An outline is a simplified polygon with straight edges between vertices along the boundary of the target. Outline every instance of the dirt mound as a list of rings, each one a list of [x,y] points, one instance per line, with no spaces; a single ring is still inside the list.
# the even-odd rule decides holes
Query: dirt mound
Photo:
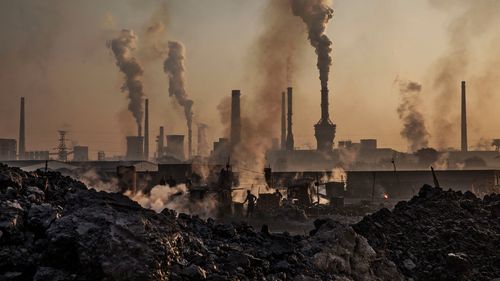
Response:
[[[384,209],[364,218],[361,222],[353,226],[356,231],[366,237],[379,254],[386,254],[406,276],[418,280],[492,280],[500,277],[500,253],[497,249],[500,245],[500,195],[491,195],[479,200],[472,192],[445,191],[439,188],[424,186],[416,196],[407,202],[399,202],[392,211]]]
[[[122,195],[91,190],[81,183],[56,173],[26,172],[0,165],[0,280],[263,280],[401,280],[395,265],[377,254],[363,237],[354,232],[353,228],[331,221],[317,221],[315,231],[309,236],[292,236],[288,234],[270,234],[266,226],[257,232],[244,223],[217,224],[212,219],[206,220],[165,210],[160,213],[141,208],[137,203]]]

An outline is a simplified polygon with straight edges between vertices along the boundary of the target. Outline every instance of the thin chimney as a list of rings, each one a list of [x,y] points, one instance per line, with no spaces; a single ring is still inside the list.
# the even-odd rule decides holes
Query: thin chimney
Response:
[[[294,140],[292,126],[292,99],[292,88],[288,86],[287,90],[288,108],[288,120],[287,132],[286,149],[289,150],[294,150]]]
[[[239,144],[241,137],[241,127],[240,104],[240,94],[241,96],[240,90],[233,90],[232,92],[231,115],[231,128],[230,137],[231,153],[235,153],[234,152],[235,147]]]
[[[164,144],[164,138],[165,140],[164,131],[164,127],[162,126],[161,125],[158,138],[158,141],[157,146],[158,144],[157,151],[157,157],[159,158],[163,156]]]
[[[191,159],[192,157],[192,128],[190,125],[188,128],[188,159]]]
[[[281,149],[284,150],[286,149],[286,125],[287,127],[286,120],[286,93],[284,92],[282,92],[282,96],[281,115]]]
[[[144,159],[147,160],[149,159],[149,103],[147,98],[145,101],[145,111],[144,130]]]
[[[21,97],[20,113],[20,117],[19,138],[19,142],[18,157],[21,161],[22,160],[24,159],[26,150],[25,149],[25,98]]]
[[[466,82],[462,80],[461,85],[461,150],[462,152],[466,152],[468,151],[467,132],[467,121],[466,112],[467,114],[466,107]]]

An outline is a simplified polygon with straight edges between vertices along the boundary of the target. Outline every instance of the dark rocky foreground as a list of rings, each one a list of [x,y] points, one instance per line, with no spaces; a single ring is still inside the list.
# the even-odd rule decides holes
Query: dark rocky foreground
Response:
[[[392,211],[385,209],[366,217],[354,227],[357,232],[367,237],[369,242],[379,254],[385,254],[398,265],[399,269],[408,277],[418,280],[500,280],[500,195],[491,195],[479,200],[470,192],[462,193],[424,186],[414,198],[407,202],[399,202]]]
[[[393,263],[375,252],[365,239],[351,228],[329,220],[317,220],[315,229],[310,236],[270,235],[266,229],[257,232],[244,223],[220,224],[185,215],[176,216],[174,212],[166,210],[159,214],[143,208],[123,195],[98,192],[57,173],[30,173],[0,165],[0,280],[233,280],[404,280]]]

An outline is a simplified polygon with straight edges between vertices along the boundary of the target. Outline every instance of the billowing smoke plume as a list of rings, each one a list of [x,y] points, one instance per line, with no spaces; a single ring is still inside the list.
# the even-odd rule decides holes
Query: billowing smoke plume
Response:
[[[251,59],[248,64],[254,88],[248,91],[242,90],[241,109],[241,124],[242,128],[241,137],[242,141],[236,148],[236,153],[231,156],[231,160],[235,159],[239,166],[248,170],[257,171],[262,171],[265,165],[265,153],[272,145],[272,139],[279,136],[281,104],[281,93],[290,85],[294,66],[300,58],[306,45],[304,41],[305,29],[300,19],[292,14],[290,0],[271,0],[266,2],[261,19],[264,28],[251,48],[252,52]],[[224,98],[218,107],[224,127],[224,133],[229,136],[231,98]],[[239,172],[242,183],[255,183],[256,172],[243,172]],[[263,176],[257,180],[263,180]]]
[[[128,109],[133,115],[136,121],[138,129],[138,135],[141,135],[143,114],[143,96],[144,98],[142,78],[143,74],[143,69],[139,62],[130,54],[136,47],[136,42],[137,38],[132,30],[124,29],[121,32],[119,37],[112,40],[109,45],[115,55],[116,63],[119,68],[125,75],[125,81],[122,87],[122,91],[127,92],[129,101]]]
[[[202,123],[198,123],[197,127],[198,129],[198,143],[197,152],[199,156],[208,156],[210,148],[209,147],[208,140],[207,131],[209,127],[207,124]]]
[[[475,43],[490,31],[495,31],[494,27],[498,26],[500,6],[500,1],[480,0],[473,1],[463,0],[429,0],[431,5],[446,12],[453,11],[453,8],[459,8],[464,10],[458,16],[453,19],[448,28],[448,50],[441,56],[433,67],[433,86],[438,95],[435,101],[434,118],[436,132],[433,137],[439,147],[444,148],[451,145],[450,136],[458,136],[459,120],[460,81],[467,80],[473,74],[468,72],[481,56],[485,56],[485,60],[488,64],[499,61],[498,51],[489,53],[485,50],[475,53]],[[494,65],[486,65],[474,70],[474,75],[485,72],[479,75],[486,79],[479,79],[476,91],[470,89],[479,95],[493,92],[485,88],[497,83],[498,75],[490,76],[489,72],[499,64]],[[484,97],[477,100],[490,100]]]
[[[214,195],[208,195],[203,200],[194,202],[189,198],[189,192],[185,184],[170,187],[167,185],[158,185],[152,188],[149,194],[144,194],[140,192],[133,194],[129,192],[124,193],[133,200],[139,203],[142,207],[150,209],[160,213],[165,208],[177,211],[177,212],[198,215],[204,218],[213,217],[217,208],[217,201]]]
[[[169,19],[168,8],[166,2],[160,2],[158,8],[154,9],[154,11],[149,22],[144,28],[143,33],[145,34],[141,38],[141,45],[140,54],[141,59],[148,62],[163,58],[167,55],[168,49],[168,44],[166,40],[167,34],[167,26]]]
[[[177,101],[179,105],[183,107],[188,129],[189,137],[191,137],[193,112],[192,111],[193,101],[189,99],[185,89],[186,82],[185,67],[184,63],[185,55],[184,47],[181,43],[173,41],[169,41],[168,44],[169,49],[167,58],[164,62],[164,72],[168,75],[169,81],[169,96],[174,97]]]
[[[325,33],[326,27],[328,22],[333,16],[333,10],[328,5],[327,0],[291,0],[293,14],[300,17],[307,24],[309,41],[314,48],[318,57],[317,66],[320,73],[320,79],[322,88],[328,88],[328,80],[330,68],[332,62],[331,53],[332,49],[331,47],[332,43]]]
[[[422,87],[419,83],[410,81],[399,81],[400,91],[400,103],[397,110],[399,117],[403,123],[403,128],[399,134],[408,141],[410,151],[414,152],[422,148],[428,147],[428,142],[429,134],[426,128],[423,116],[420,110],[421,102],[419,97]]]

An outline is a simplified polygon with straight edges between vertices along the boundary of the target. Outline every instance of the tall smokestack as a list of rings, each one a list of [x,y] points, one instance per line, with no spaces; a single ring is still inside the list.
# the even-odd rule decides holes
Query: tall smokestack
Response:
[[[461,85],[461,99],[462,97],[461,106],[461,151],[463,152],[467,152],[468,150],[467,135],[467,131],[466,102],[466,82],[462,80]]]
[[[328,103],[329,94],[328,87],[324,86],[321,91],[321,118],[318,123],[314,126],[315,128],[315,135],[317,142],[317,150],[322,151],[328,152],[332,150],[336,129],[336,125],[332,123],[329,117],[329,101]]]
[[[284,92],[282,92],[282,96],[281,115],[281,148],[282,150],[286,149],[286,125],[287,127],[286,120],[286,93]]]
[[[294,142],[292,126],[292,104],[292,88],[288,86],[287,90],[288,110],[287,108],[288,113],[287,126],[287,130],[286,149],[289,150],[294,150]]]
[[[147,160],[149,159],[149,102],[147,98],[145,101],[145,110],[144,129],[144,159]]]
[[[192,157],[192,126],[188,126],[188,159],[191,159]]]
[[[25,98],[21,96],[20,115],[19,138],[19,145],[18,152],[19,156],[17,157],[21,160],[24,159],[25,153]]]
[[[165,127],[161,126],[158,138],[157,156],[158,158],[162,156],[163,156],[164,146],[164,138],[165,140],[164,132],[164,128]]]
[[[235,153],[234,152],[235,147],[239,144],[241,137],[241,126],[240,103],[240,94],[241,96],[240,90],[233,90],[232,92],[231,111],[231,128],[230,137],[231,153]]]
[[[173,97],[178,101],[179,105],[183,107],[188,129],[188,155],[190,159],[192,155],[192,137],[193,101],[189,99],[185,89],[187,84],[184,61],[185,59],[185,51],[182,43],[173,41],[169,41],[168,44],[169,47],[168,56],[164,62],[164,72],[168,75],[169,81],[169,96]]]

